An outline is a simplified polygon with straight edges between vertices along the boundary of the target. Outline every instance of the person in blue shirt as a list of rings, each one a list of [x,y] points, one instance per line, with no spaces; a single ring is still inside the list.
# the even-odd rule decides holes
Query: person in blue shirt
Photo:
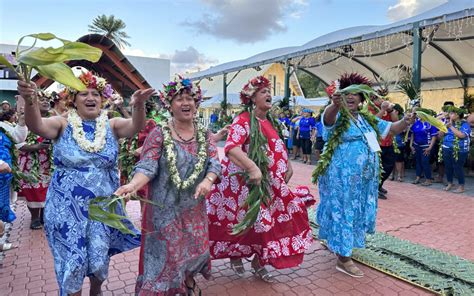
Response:
[[[312,116],[312,109],[303,109],[303,116],[299,123],[298,136],[300,143],[303,155],[302,159],[303,163],[309,163],[311,162],[310,158],[312,145],[311,140],[315,131],[316,126],[316,122]]]
[[[315,132],[313,137],[312,140],[315,144],[315,150],[316,160],[318,161],[323,150],[325,143],[324,139],[323,138],[323,125],[321,121],[321,114],[319,114],[316,118],[316,123]]]
[[[415,155],[416,169],[416,179],[412,182],[415,184],[419,184],[423,174],[424,174],[425,180],[421,185],[426,186],[432,185],[432,171],[430,161],[430,154],[436,142],[436,137],[439,131],[433,126],[427,122],[422,122],[418,117],[415,122],[410,129],[412,133],[410,141],[410,147],[412,151]]]
[[[214,110],[212,114],[210,116],[210,123],[213,124],[217,123],[218,119],[218,115],[216,110]]]
[[[292,160],[294,160],[301,155],[301,148],[300,150],[301,145],[300,140],[298,135],[299,129],[299,124],[302,117],[302,112],[300,112],[300,114],[296,116],[291,120],[290,129],[290,134],[293,138],[292,140],[293,152],[293,156]]]
[[[459,187],[453,192],[458,193],[463,193],[465,183],[463,166],[468,156],[469,150],[471,129],[469,123],[463,119],[465,112],[463,108],[451,107],[449,115],[449,121],[445,124],[449,131],[445,134],[441,133],[443,137],[442,148],[442,152],[448,184],[445,190],[448,191],[453,189],[453,181],[454,173],[458,179]]]
[[[395,153],[395,168],[392,174],[391,180],[393,181],[395,179],[395,175],[398,175],[397,180],[402,183],[404,178],[405,172],[405,153],[406,149],[405,136],[405,131],[396,135],[394,141],[396,142],[398,149]],[[404,112],[403,108],[398,104],[394,104],[393,111],[398,118],[403,118]]]

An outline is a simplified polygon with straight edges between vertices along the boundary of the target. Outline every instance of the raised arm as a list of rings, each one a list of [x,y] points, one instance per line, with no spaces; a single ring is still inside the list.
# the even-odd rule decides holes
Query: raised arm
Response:
[[[37,88],[35,83],[31,82],[28,83],[19,79],[18,84],[18,91],[20,95],[25,101],[25,122],[27,127],[34,133],[44,138],[51,139],[58,139],[67,123],[66,119],[62,117],[58,116],[53,117],[49,118],[42,118],[40,112],[39,108],[36,94]]]
[[[413,113],[406,113],[406,115],[400,120],[391,124],[390,131],[394,134],[398,134],[402,132],[404,130],[410,125],[414,123],[415,117]]]
[[[145,107],[144,105],[146,100],[151,96],[157,94],[155,90],[151,88],[144,90],[137,90],[133,95],[131,100],[132,110],[132,117],[127,119],[123,118],[114,118],[109,121],[116,137],[121,138],[127,138],[131,137],[145,127],[146,119]]]
[[[332,126],[336,122],[337,116],[338,113],[342,103],[340,94],[339,94],[334,93],[331,97],[331,101],[332,101],[330,105],[326,107],[324,114],[323,121],[324,119],[324,125],[328,126]]]

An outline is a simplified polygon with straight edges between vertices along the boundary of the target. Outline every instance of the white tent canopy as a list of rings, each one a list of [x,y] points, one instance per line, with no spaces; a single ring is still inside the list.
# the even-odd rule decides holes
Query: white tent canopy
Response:
[[[221,103],[223,100],[223,95],[224,94],[220,93],[203,102],[200,104],[200,108],[219,108],[221,107]],[[231,94],[227,94],[227,102],[229,105],[236,106],[240,105],[240,95],[235,93],[229,93]]]
[[[289,102],[290,106],[311,107],[322,107],[326,105],[328,101],[327,97],[318,98],[309,100],[302,96],[294,96],[289,98]],[[273,104],[278,102],[282,100],[284,96],[275,96],[271,99]]]
[[[387,69],[403,64],[411,67],[413,59],[412,35],[414,28],[422,28],[423,52],[421,62],[421,69],[422,89],[429,89],[456,88],[467,85],[474,85],[474,62],[472,61],[474,44],[474,0],[451,0],[446,3],[413,17],[387,25],[379,26],[362,26],[349,28],[333,32],[319,37],[301,46],[288,47],[276,49],[261,53],[246,59],[225,63],[191,75],[193,81],[273,63],[289,61],[292,66],[305,71],[316,76],[327,83],[338,78],[343,72],[358,72],[369,77],[382,77]]]

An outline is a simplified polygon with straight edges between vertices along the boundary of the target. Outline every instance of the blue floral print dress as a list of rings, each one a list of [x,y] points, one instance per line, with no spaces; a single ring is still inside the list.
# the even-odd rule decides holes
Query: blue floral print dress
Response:
[[[99,222],[89,220],[88,215],[89,201],[98,196],[111,196],[119,186],[118,167],[118,142],[113,134],[109,123],[106,124],[106,143],[103,149],[97,153],[90,153],[81,149],[72,135],[72,127],[69,123],[64,132],[55,144],[53,153],[55,169],[47,194],[45,209],[45,228],[47,239],[53,255],[56,275],[61,295],[70,294],[81,290],[84,278],[89,275],[103,281],[107,278],[110,256],[138,247],[140,243],[140,235],[130,222],[128,226],[137,235],[126,235]],[[96,121],[83,121],[83,127],[87,139],[93,141]]]
[[[376,152],[372,152],[369,148],[368,143],[364,134],[368,132],[375,132],[366,120],[359,116],[357,124],[352,121],[350,127],[342,136],[342,143],[336,148],[331,161],[324,175],[320,176],[318,182],[320,201],[317,211],[316,220],[320,227],[319,238],[327,241],[329,249],[335,253],[344,256],[351,256],[353,248],[365,248],[365,233],[374,233],[377,208],[379,180],[379,159]],[[378,120],[378,128],[382,138],[386,137],[390,129],[391,123],[383,120]],[[325,126],[323,121],[324,115],[320,117],[323,125],[323,139],[327,142],[334,130],[337,123],[332,126]]]

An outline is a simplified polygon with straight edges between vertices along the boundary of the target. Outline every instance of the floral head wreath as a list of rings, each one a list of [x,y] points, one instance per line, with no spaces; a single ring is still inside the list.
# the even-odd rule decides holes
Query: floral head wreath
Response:
[[[367,85],[371,87],[372,86],[372,82],[367,78],[357,73],[345,73],[337,80],[332,82],[325,90],[329,96],[332,96],[335,92],[345,88],[351,85],[358,84],[363,84]]]
[[[41,90],[41,89],[37,91],[38,98],[39,97],[47,98],[50,102],[53,101],[57,100],[59,96],[58,95],[56,92],[49,92],[45,90]]]
[[[106,79],[95,75],[90,71],[82,72],[80,76],[78,77],[84,85],[88,88],[97,89],[104,99],[110,99],[114,92],[112,86],[108,83]],[[66,96],[70,97],[78,93],[78,91],[69,87],[65,87],[64,91]]]
[[[251,98],[255,93],[257,91],[263,88],[267,88],[271,87],[271,84],[269,80],[263,76],[257,76],[249,81],[247,84],[245,84],[241,92],[240,93],[240,99],[242,104],[247,106],[251,104]]]
[[[191,80],[187,78],[183,78],[182,76],[178,75],[174,79],[167,84],[163,84],[163,91],[159,91],[160,100],[163,105],[165,109],[169,110],[171,106],[171,103],[175,96],[185,91],[189,92],[189,94],[193,97],[197,108],[202,100],[202,93],[199,85],[194,86]]]

